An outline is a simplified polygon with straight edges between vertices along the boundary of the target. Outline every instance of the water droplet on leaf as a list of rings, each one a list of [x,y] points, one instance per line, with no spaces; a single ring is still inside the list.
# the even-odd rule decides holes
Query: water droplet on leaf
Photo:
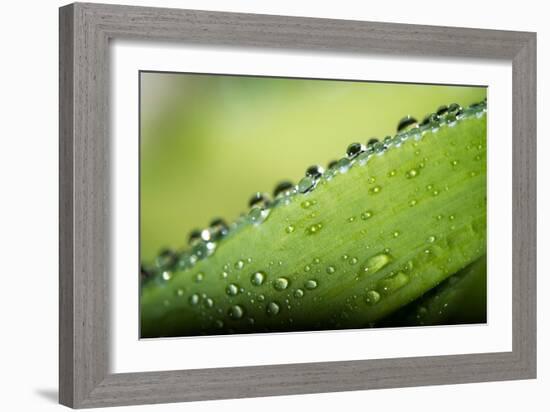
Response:
[[[189,303],[194,306],[195,304],[196,306],[199,302],[200,298],[198,294],[192,294],[189,299]]]
[[[398,123],[397,128],[397,132],[400,132],[412,129],[413,128],[418,126],[418,122],[415,118],[408,115],[400,120]]]
[[[366,292],[365,300],[367,304],[372,305],[373,305],[379,302],[380,298],[380,294],[375,290],[370,290]]]
[[[277,315],[280,311],[280,307],[278,303],[274,302],[269,302],[267,306],[266,311],[268,315],[273,316]]]
[[[234,296],[238,294],[239,292],[239,286],[233,283],[229,285],[228,285],[226,289],[226,293],[230,296]]]
[[[366,220],[370,219],[373,215],[373,212],[371,211],[366,211],[361,214],[361,218],[362,220]]]
[[[306,228],[306,234],[309,235],[313,235],[319,233],[319,232],[322,228],[323,227],[321,223],[316,223]]]
[[[244,315],[244,309],[242,306],[238,305],[234,305],[229,309],[228,314],[230,318],[236,320],[241,319]]]
[[[368,274],[372,274],[377,272],[386,266],[391,262],[392,258],[388,253],[381,253],[371,257],[367,259],[363,271]]]
[[[312,290],[318,287],[318,283],[316,280],[310,279],[311,280],[307,280],[304,285],[306,289]]]
[[[378,289],[384,294],[386,295],[390,294],[403,287],[410,281],[409,277],[405,272],[400,271],[396,273],[380,280],[377,285]]]
[[[289,281],[287,278],[283,277],[280,277],[273,281],[273,285],[275,289],[281,291],[287,289],[287,288],[289,285]]]
[[[265,280],[266,276],[264,272],[260,271],[256,271],[258,272],[253,273],[251,277],[251,283],[256,286],[259,286],[263,284]]]
[[[363,152],[366,151],[366,146],[360,143],[353,143],[348,146],[348,147],[346,151],[346,155],[347,155],[349,159],[353,159]]]

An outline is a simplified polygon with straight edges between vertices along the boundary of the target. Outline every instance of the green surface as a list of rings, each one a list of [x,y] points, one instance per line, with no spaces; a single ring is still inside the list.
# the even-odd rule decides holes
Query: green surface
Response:
[[[486,252],[486,116],[465,119],[426,134],[419,140],[411,138],[398,147],[392,147],[380,156],[374,155],[365,166],[356,166],[330,180],[322,180],[314,192],[296,195],[288,205],[275,207],[265,222],[259,225],[245,224],[220,242],[214,254],[186,270],[165,270],[166,280],[161,275],[143,286],[141,301],[142,335],[146,337],[222,333],[351,328],[371,326],[424,295],[450,276],[484,256]],[[234,182],[212,192],[220,197],[241,186],[238,178]],[[249,177],[264,167],[260,163],[248,172]],[[206,209],[208,195],[198,196]],[[262,274],[263,282],[258,282],[258,273]],[[292,164],[282,157],[279,162]],[[478,301],[483,302],[484,296],[478,295]]]
[[[487,266],[486,255],[482,257],[447,279],[436,287],[430,290],[423,296],[412,303],[400,309],[382,322],[379,326],[431,326],[451,324],[461,324],[486,323],[487,319],[486,301],[487,291]]]

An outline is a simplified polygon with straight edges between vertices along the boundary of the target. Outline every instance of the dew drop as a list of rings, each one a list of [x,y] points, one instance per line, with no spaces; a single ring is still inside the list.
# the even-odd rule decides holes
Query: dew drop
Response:
[[[234,267],[239,270],[243,269],[244,268],[244,264],[245,264],[243,260],[239,260],[235,263]]]
[[[336,268],[333,266],[329,266],[326,268],[326,272],[329,274],[334,274],[336,272]]]
[[[316,201],[310,200],[306,200],[301,203],[301,207],[305,209],[309,209],[312,206],[316,204]]]
[[[304,295],[304,291],[301,289],[296,289],[294,293],[294,297],[299,298],[303,297]]]
[[[463,109],[460,105],[456,103],[451,103],[453,104],[449,105],[449,112],[453,112],[455,113],[463,110]]]
[[[306,272],[309,272],[311,270],[311,266],[310,265],[306,265],[304,268],[305,273]]]
[[[352,257],[349,261],[349,264],[352,265],[353,265],[357,264],[358,260],[356,257]]]
[[[198,294],[192,294],[189,299],[189,303],[194,306],[195,304],[196,306],[199,302],[200,298]]]
[[[410,278],[405,272],[399,271],[399,272],[383,279],[378,282],[378,286],[382,293],[387,295],[392,293],[405,286],[409,282]]]
[[[371,158],[372,154],[370,148],[367,148],[367,151],[366,151],[362,153],[357,156],[356,161],[359,165],[360,166],[364,166],[368,161]]]
[[[167,271],[163,271],[162,274],[162,279],[166,281],[170,280],[172,276],[171,272]]]
[[[451,163],[451,166],[456,167],[458,164],[458,160],[453,160],[449,163]]]
[[[406,177],[410,179],[416,177],[418,174],[418,172],[415,168],[411,169],[406,173]]]
[[[250,209],[250,210],[248,214],[248,219],[249,217],[250,222],[256,225],[263,223],[268,217],[272,209],[255,206]]]
[[[208,242],[212,240],[212,234],[209,229],[205,229],[201,231],[201,238],[204,242]]]
[[[299,181],[297,188],[298,192],[302,193],[306,193],[310,191],[316,186],[317,180],[311,177],[307,176],[306,176]]]
[[[239,293],[239,289],[238,285],[231,283],[233,284],[229,284],[226,289],[226,293],[230,296],[234,296],[238,294]]]
[[[395,238],[399,237],[400,233],[399,231],[394,231],[392,234],[393,237]]]
[[[304,285],[306,289],[312,290],[318,287],[318,283],[316,280],[310,279],[311,280],[307,280]]]
[[[294,189],[294,185],[289,181],[281,181],[275,188],[273,194],[274,197],[282,196],[286,196],[290,195],[293,191]]]
[[[244,315],[244,309],[242,306],[238,305],[234,305],[229,309],[228,314],[231,319],[236,319],[234,320],[241,319]]]
[[[388,172],[388,177],[394,177],[397,173],[398,172],[394,169]]]
[[[439,107],[436,112],[436,115],[441,116],[445,114],[449,111],[449,107],[445,105]]]
[[[350,217],[346,220],[350,223],[354,222],[356,219],[356,217],[354,216],[352,216]]]
[[[195,282],[200,283],[204,278],[204,274],[201,272],[200,272],[195,275]]]
[[[388,253],[381,253],[371,257],[366,261],[364,269],[364,273],[372,274],[377,272],[386,266],[391,262],[392,258]]]
[[[269,204],[269,195],[265,193],[260,192],[256,192],[250,199],[249,201],[249,205],[251,208],[255,206],[263,208],[267,207]]]
[[[398,123],[397,128],[397,132],[406,131],[416,127],[418,127],[418,122],[415,118],[408,115],[400,120]]]
[[[362,220],[366,220],[370,219],[373,215],[373,212],[371,211],[366,211],[362,213],[361,214],[361,218]]]
[[[266,276],[264,272],[260,271],[257,271],[251,275],[251,283],[256,286],[259,286],[263,284],[265,280]]]
[[[372,194],[378,194],[381,190],[381,186],[379,185],[377,185],[369,189],[369,192]]]
[[[210,225],[208,230],[210,234],[210,238],[212,238],[208,240],[216,241],[223,237],[227,235],[229,231],[229,228],[227,224],[224,220],[220,218],[216,218],[211,221]]]
[[[432,123],[437,121],[437,114],[436,116],[435,112],[424,117],[422,121],[419,126],[425,128],[425,127],[429,127]]]
[[[360,143],[353,143],[348,146],[348,147],[346,151],[346,155],[347,155],[349,159],[353,159],[363,152],[367,151],[366,150],[366,146]]]
[[[209,298],[207,298],[206,297],[205,304],[208,308],[212,308],[214,306],[214,302],[213,299]]]
[[[273,316],[277,315],[280,311],[280,307],[278,303],[271,301],[273,302],[269,302],[266,309],[266,313],[271,316]]]
[[[273,281],[273,287],[277,290],[281,291],[287,289],[289,285],[289,281],[287,278],[283,277],[280,277]]]
[[[218,328],[223,328],[224,324],[223,321],[218,319],[218,320],[215,321],[215,326]]]
[[[412,207],[416,205],[417,204],[417,200],[415,199],[411,199],[408,204],[409,204],[410,207]]]
[[[189,233],[188,241],[189,245],[193,246],[194,245],[201,240],[201,231],[197,229],[193,230]]]
[[[308,168],[305,173],[306,176],[317,180],[321,177],[324,172],[324,168],[319,165],[313,165]]]
[[[176,291],[176,296],[180,297],[184,295],[184,290],[180,288],[179,287]]]
[[[319,232],[322,228],[323,227],[321,223],[317,223],[308,227],[305,232],[306,232],[307,235],[313,235],[319,233]]]
[[[428,243],[432,243],[435,242],[436,238],[436,237],[432,235],[428,237],[427,241]]]
[[[293,231],[294,233],[295,227],[294,225],[289,225],[285,228],[285,232],[288,234],[292,233]]]
[[[159,254],[155,261],[155,265],[159,268],[170,268],[175,264],[177,260],[177,256],[176,252],[172,249],[163,249]]]
[[[337,160],[333,160],[331,161],[327,164],[327,168],[330,169],[335,169],[337,166],[338,161]]]
[[[367,304],[372,305],[374,305],[379,302],[380,298],[380,294],[375,290],[370,290],[366,292],[365,300]]]
[[[339,172],[343,174],[347,172],[351,166],[351,164],[350,159],[346,157],[339,160],[336,166],[338,168]]]
[[[372,146],[380,141],[379,140],[378,138],[370,138],[367,142],[367,146]]]

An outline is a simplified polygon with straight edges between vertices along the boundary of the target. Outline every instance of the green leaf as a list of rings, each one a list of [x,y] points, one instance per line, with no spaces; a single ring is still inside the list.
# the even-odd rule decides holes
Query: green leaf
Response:
[[[461,324],[486,323],[487,319],[486,308],[487,279],[486,272],[486,255],[479,259],[453,275],[412,303],[400,309],[377,325],[381,327],[388,326],[429,326],[451,324]]]
[[[143,285],[141,296],[141,336],[147,337],[368,327],[417,299],[449,276],[486,254],[486,127],[485,106],[483,102],[468,109],[458,116],[445,115],[419,128],[413,128],[388,140],[388,149],[381,143],[369,148],[376,153],[363,153],[353,160],[350,168],[345,160],[326,172],[311,192],[279,197],[275,206],[266,209],[254,208],[248,216],[240,220],[222,240],[210,243],[216,246],[212,253],[200,242],[189,252],[159,258],[155,277]]]

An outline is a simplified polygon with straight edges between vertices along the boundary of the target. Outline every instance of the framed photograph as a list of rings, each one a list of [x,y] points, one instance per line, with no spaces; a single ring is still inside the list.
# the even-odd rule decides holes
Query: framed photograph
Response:
[[[78,408],[535,378],[536,374],[536,163],[536,37],[533,33],[78,3],[60,8],[60,403]]]

